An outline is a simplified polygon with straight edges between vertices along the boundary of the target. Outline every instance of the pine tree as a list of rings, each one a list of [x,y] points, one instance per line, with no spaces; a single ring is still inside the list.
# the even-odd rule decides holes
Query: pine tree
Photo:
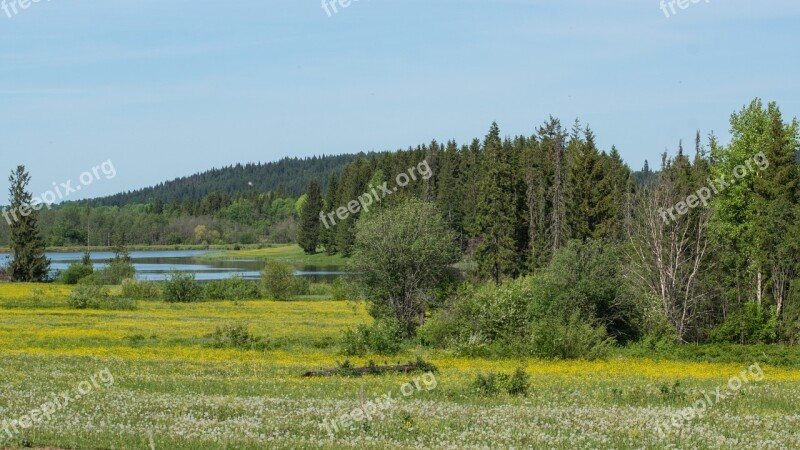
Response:
[[[484,143],[484,153],[483,176],[479,184],[479,201],[477,211],[476,224],[479,231],[480,242],[475,252],[475,257],[481,275],[490,277],[498,285],[504,277],[514,275],[516,270],[515,263],[515,243],[514,238],[515,228],[514,187],[512,174],[511,155],[503,145],[497,124],[493,123]]]
[[[315,254],[319,244],[320,230],[321,224],[320,215],[323,206],[322,202],[321,191],[319,183],[316,179],[312,179],[308,187],[306,194],[306,201],[300,213],[300,219],[298,237],[298,243],[306,254]]]
[[[11,215],[16,220],[10,220],[10,226],[11,247],[13,254],[13,259],[9,266],[9,271],[13,280],[20,282],[40,282],[45,280],[48,276],[50,261],[45,255],[45,244],[38,227],[38,208],[32,204],[32,196],[26,189],[30,182],[30,175],[21,164],[9,177],[10,187],[10,201]],[[8,221],[7,209],[4,213]]]

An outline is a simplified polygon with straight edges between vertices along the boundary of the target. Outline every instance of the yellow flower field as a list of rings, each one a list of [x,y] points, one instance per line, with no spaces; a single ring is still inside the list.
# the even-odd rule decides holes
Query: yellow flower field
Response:
[[[0,285],[0,419],[12,423],[53,396],[108,368],[115,383],[69,406],[69,410],[8,436],[0,427],[0,447],[161,448],[540,448],[726,448],[733,445],[755,448],[800,448],[796,407],[800,402],[800,370],[762,364],[763,378],[751,381],[738,393],[716,403],[705,416],[686,422],[680,431],[660,436],[659,427],[748,368],[730,363],[692,363],[615,357],[604,361],[489,360],[458,357],[446,351],[409,347],[396,357],[371,356],[349,359],[356,365],[414,360],[418,355],[438,366],[436,389],[418,391],[407,399],[398,389],[420,375],[302,378],[306,370],[334,367],[344,359],[336,344],[343,330],[370,320],[362,304],[335,301],[257,302],[209,302],[177,305],[142,300],[135,311],[80,311],[67,308],[65,286]],[[530,377],[530,393],[525,397],[479,395],[473,386],[477,373],[510,373],[522,367]],[[395,405],[373,420],[329,434],[322,422],[347,413],[366,401],[392,392],[399,397]],[[265,344],[260,348],[220,348],[212,344],[215,329],[230,324],[242,324]],[[764,417],[770,417],[771,429],[762,429]]]

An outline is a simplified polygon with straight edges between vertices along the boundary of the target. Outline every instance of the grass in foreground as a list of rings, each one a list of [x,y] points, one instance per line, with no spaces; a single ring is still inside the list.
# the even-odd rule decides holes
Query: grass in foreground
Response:
[[[346,302],[212,302],[186,305],[140,302],[138,311],[74,311],[62,306],[64,300],[55,294],[50,299],[13,308],[24,296],[4,299],[0,306],[0,421],[13,420],[106,369],[113,375],[113,385],[101,385],[53,414],[51,418],[10,438],[0,429],[0,447],[121,448],[221,449],[302,448],[558,448],[796,448],[800,447],[798,414],[800,370],[763,365],[764,380],[750,383],[709,409],[706,416],[686,422],[682,430],[661,438],[655,428],[747,368],[743,364],[658,361],[640,358],[615,358],[605,361],[484,360],[454,357],[446,352],[408,349],[398,357],[371,356],[352,360],[359,365],[413,359],[418,353],[438,366],[435,389],[420,389],[405,398],[400,389],[420,374],[304,379],[299,375],[308,370],[332,366],[345,359],[337,353],[335,342],[343,329],[370,320],[362,307]],[[511,372],[522,365],[530,376],[531,388],[526,397],[478,395],[472,383],[478,373]],[[272,344],[258,350],[211,347],[208,337],[218,325],[247,322],[251,333]],[[321,425],[387,393],[396,401],[381,415],[331,434]],[[0,298],[9,288],[13,285],[0,285]]]

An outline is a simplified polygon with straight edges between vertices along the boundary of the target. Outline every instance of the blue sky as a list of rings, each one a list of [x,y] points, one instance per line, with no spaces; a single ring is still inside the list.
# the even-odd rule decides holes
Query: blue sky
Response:
[[[727,142],[728,116],[755,97],[778,101],[786,117],[800,116],[800,31],[800,1],[703,0],[667,18],[656,0],[403,0],[359,0],[329,17],[318,0],[238,0],[231,2],[164,0],[117,1],[42,0],[9,17],[0,9],[0,170],[26,164],[35,178],[30,189],[36,194],[110,159],[118,175],[85,188],[72,198],[102,196],[237,162],[270,161],[286,156],[305,156],[403,148],[435,140],[464,142],[485,135],[492,121],[498,122],[504,135],[531,134],[551,113],[569,126],[576,117],[591,125],[603,150],[616,145],[627,162],[637,170],[647,158],[654,166],[664,148],[674,151],[680,138],[690,147],[696,130],[713,131]]]

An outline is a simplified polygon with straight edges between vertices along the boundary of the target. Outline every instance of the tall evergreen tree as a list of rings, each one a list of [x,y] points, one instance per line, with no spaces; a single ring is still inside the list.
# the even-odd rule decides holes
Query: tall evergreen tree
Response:
[[[316,179],[312,179],[308,187],[306,194],[306,201],[300,214],[300,219],[298,237],[298,243],[305,253],[310,254],[315,254],[319,243],[321,222],[320,215],[323,206],[320,185]]]
[[[493,123],[484,143],[484,153],[483,176],[479,184],[479,202],[477,210],[476,224],[479,231],[480,242],[474,253],[481,274],[490,278],[500,285],[502,278],[515,275],[515,219],[514,186],[512,172],[511,155],[503,145],[497,124]]]
[[[607,213],[605,204],[608,193],[608,185],[603,182],[605,176],[603,163],[600,153],[596,147],[594,135],[590,129],[586,126],[583,139],[577,139],[574,132],[570,149],[570,154],[568,223],[572,238],[583,240],[597,237],[602,231],[602,222],[606,219]]]
[[[790,285],[797,275],[800,262],[800,243],[794,238],[800,216],[798,214],[799,181],[796,159],[800,146],[798,136],[798,125],[796,120],[789,124],[784,124],[780,111],[774,103],[767,106],[767,127],[765,134],[763,153],[759,156],[761,173],[751,175],[754,179],[754,214],[756,218],[755,236],[758,250],[757,254],[758,264],[768,274],[771,287],[770,291],[778,316],[781,317],[789,297]]]
[[[45,255],[45,244],[38,227],[38,210],[32,203],[32,195],[26,190],[30,182],[30,175],[21,164],[9,177],[10,187],[10,205],[11,213],[15,220],[11,220],[9,226],[13,259],[9,267],[9,271],[13,280],[21,282],[37,282],[44,281],[48,275],[50,261]],[[41,203],[37,206],[41,209]]]
[[[460,196],[461,169],[460,165],[461,157],[456,144],[454,141],[449,141],[440,161],[438,188],[437,195],[437,202],[445,220],[451,228],[457,232],[463,245],[464,241],[463,224],[463,213]]]
[[[339,178],[337,172],[332,172],[329,177],[328,181],[327,190],[324,197],[323,208],[326,215],[337,208],[338,202]],[[336,227],[330,223],[325,222],[328,224],[321,228],[320,244],[324,247],[327,254],[332,255],[337,254],[336,239]]]

